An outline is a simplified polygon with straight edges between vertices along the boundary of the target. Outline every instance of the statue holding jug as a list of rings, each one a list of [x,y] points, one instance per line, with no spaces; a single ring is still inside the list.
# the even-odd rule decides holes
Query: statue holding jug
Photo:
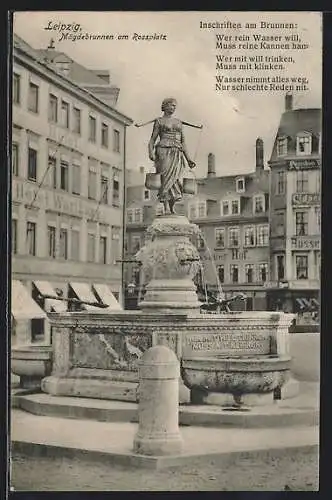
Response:
[[[186,147],[183,129],[183,125],[189,126],[202,129],[202,126],[194,125],[180,120],[173,117],[177,103],[174,98],[167,98],[162,101],[161,109],[163,112],[163,116],[146,123],[154,123],[152,134],[148,146],[149,159],[155,163],[156,174],[147,174],[146,185],[147,189],[158,189],[158,200],[164,204],[165,214],[175,214],[174,204],[182,199],[183,193],[196,194],[192,186],[187,186],[187,192],[183,180],[183,174],[187,164],[191,170],[196,166],[195,162],[191,160]],[[145,124],[135,126],[141,126]]]

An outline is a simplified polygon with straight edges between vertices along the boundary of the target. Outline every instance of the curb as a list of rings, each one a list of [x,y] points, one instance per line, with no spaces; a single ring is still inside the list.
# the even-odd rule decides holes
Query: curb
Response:
[[[88,460],[129,467],[140,467],[154,470],[197,463],[200,463],[215,459],[222,460],[224,466],[230,465],[239,459],[253,459],[257,457],[262,458],[267,457],[272,455],[276,458],[281,457],[285,454],[301,454],[314,452],[319,453],[319,444],[308,444],[279,448],[248,450],[229,452],[216,452],[201,454],[180,455],[174,456],[148,456],[138,455],[132,452],[123,453],[99,451],[100,450],[90,450],[22,441],[12,441],[11,446],[11,454],[22,454],[27,456],[40,457],[49,457],[54,458],[56,457],[83,460]]]

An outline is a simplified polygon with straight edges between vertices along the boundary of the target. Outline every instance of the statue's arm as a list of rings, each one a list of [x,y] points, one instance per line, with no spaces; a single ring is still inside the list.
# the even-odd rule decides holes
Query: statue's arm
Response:
[[[159,134],[159,123],[157,119],[154,121],[154,125],[150,140],[149,141],[148,146],[149,158],[153,161],[155,161],[155,157],[154,146],[156,141]]]

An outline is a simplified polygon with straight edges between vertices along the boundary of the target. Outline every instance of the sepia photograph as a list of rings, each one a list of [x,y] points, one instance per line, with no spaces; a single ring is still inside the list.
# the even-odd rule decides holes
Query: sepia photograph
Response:
[[[11,124],[8,165],[11,180],[10,217],[11,272],[9,316],[10,368],[9,490],[14,491],[319,491],[319,479],[322,108],[322,16],[321,12],[157,11],[12,11],[10,82]]]

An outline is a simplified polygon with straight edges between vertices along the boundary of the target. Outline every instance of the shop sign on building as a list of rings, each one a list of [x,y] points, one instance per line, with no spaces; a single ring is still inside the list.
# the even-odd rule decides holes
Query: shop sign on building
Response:
[[[319,250],[320,248],[320,238],[318,237],[293,237],[291,240],[292,249],[301,250]]]
[[[316,169],[320,167],[321,163],[320,159],[300,159],[298,160],[292,160],[288,161],[288,170],[305,170]]]
[[[304,193],[294,193],[292,196],[292,204],[295,205],[320,205],[320,193],[308,193],[302,192]]]
[[[73,198],[72,196],[56,192],[43,189],[38,190],[38,188],[30,184],[26,181],[21,181],[14,179],[12,186],[12,201],[15,202],[25,203],[28,209],[31,204],[35,207],[76,217],[85,217],[88,219],[92,219],[97,222],[109,223],[109,219],[105,212],[104,207],[98,206],[97,202],[91,202],[81,199]]]

